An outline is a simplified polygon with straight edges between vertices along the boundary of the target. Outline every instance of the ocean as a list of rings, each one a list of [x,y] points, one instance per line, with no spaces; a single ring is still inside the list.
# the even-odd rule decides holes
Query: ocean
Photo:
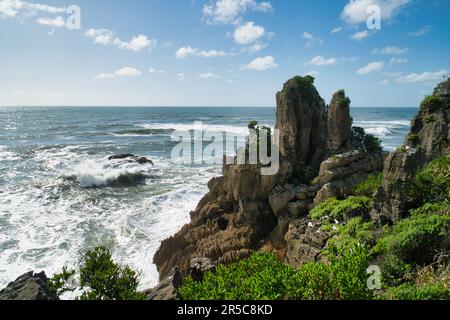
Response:
[[[81,252],[98,245],[106,245],[112,249],[116,260],[129,265],[141,272],[141,288],[148,288],[157,284],[158,274],[151,260],[161,241],[172,235],[189,221],[189,213],[207,191],[207,182],[222,172],[219,165],[194,165],[184,166],[170,162],[171,151],[176,144],[171,138],[173,130],[190,130],[195,121],[202,121],[204,130],[216,132],[230,132],[244,139],[249,121],[256,120],[261,124],[273,127],[275,122],[275,108],[109,108],[42,107],[36,108],[0,108],[0,289],[25,272],[45,270],[48,276],[61,270],[63,266],[77,266]],[[401,145],[417,110],[413,108],[352,108],[354,124],[381,138],[386,149],[392,150]],[[107,160],[110,155],[127,153],[148,157],[154,161],[154,166]],[[128,180],[123,177],[132,177],[132,183]]]

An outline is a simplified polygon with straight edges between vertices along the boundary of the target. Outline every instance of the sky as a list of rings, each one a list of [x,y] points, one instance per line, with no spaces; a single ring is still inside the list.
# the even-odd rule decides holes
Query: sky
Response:
[[[53,0],[0,0],[0,106],[275,106],[275,94],[291,76],[311,74],[316,78],[315,85],[327,103],[336,90],[345,89],[354,107],[417,107],[424,96],[430,93],[435,85],[450,73],[450,0],[152,0]]]

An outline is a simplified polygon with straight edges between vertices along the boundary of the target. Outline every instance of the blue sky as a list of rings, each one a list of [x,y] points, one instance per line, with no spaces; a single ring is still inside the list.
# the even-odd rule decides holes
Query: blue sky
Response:
[[[313,74],[322,97],[328,102],[334,91],[344,88],[356,107],[415,107],[450,70],[450,0],[273,0],[269,1],[249,0],[94,0],[47,1],[0,0],[0,105],[159,106],[275,106],[275,92],[281,89],[283,82],[294,75]],[[381,11],[381,30],[367,29],[367,8],[375,4]],[[81,29],[67,29],[67,8],[71,5],[80,6]]]

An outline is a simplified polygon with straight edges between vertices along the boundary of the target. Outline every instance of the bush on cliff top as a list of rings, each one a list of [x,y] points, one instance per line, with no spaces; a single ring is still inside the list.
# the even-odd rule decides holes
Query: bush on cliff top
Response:
[[[335,198],[331,198],[326,200],[320,204],[315,207],[311,212],[311,219],[318,220],[323,217],[328,216],[333,219],[342,220],[357,216],[361,216],[367,214],[373,204],[370,198],[362,196],[363,197],[350,197],[343,200],[338,200]]]
[[[437,253],[441,250],[448,250],[448,245],[450,242],[450,215],[446,214],[442,215],[436,215],[417,214],[394,225],[383,237],[379,239],[373,251],[385,255],[393,255],[408,264],[425,265],[433,262]]]
[[[327,254],[330,263],[307,263],[296,269],[279,261],[273,254],[255,253],[248,259],[237,262],[228,266],[219,266],[215,274],[211,273],[206,274],[203,282],[194,282],[191,278],[187,278],[184,284],[179,290],[180,297],[185,300],[265,300],[269,299],[320,300],[353,299],[371,299],[371,294],[367,288],[367,278],[366,271],[369,261],[369,252],[362,246],[356,246],[346,250],[340,250],[335,247],[330,248]]]
[[[449,203],[450,201],[450,156],[442,157],[436,159],[429,164],[422,170],[417,173],[412,186],[409,196],[409,201],[413,207],[419,207],[427,203],[437,203],[445,201]]]

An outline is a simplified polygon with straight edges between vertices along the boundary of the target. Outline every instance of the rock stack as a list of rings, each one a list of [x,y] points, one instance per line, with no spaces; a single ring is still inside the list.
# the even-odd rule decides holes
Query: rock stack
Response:
[[[319,174],[321,163],[331,155],[351,150],[352,131],[349,106],[350,102],[343,90],[338,91],[334,96],[328,109],[313,84],[314,78],[308,76],[291,78],[277,95],[276,127],[280,136],[280,169],[277,175],[269,176],[261,176],[261,165],[223,165],[223,176],[211,180],[208,185],[209,192],[191,214],[191,222],[174,236],[162,242],[161,246],[155,255],[154,260],[162,279],[166,278],[176,266],[183,274],[188,275],[192,259],[205,257],[220,264],[226,264],[245,258],[261,248],[277,252],[282,259],[286,251],[285,236],[289,229],[294,234],[291,222],[307,215],[321,186],[311,185],[311,181]],[[327,180],[322,169],[323,185],[331,184],[337,194],[346,194],[342,187],[335,187],[350,182],[359,182],[362,178],[357,176],[361,170],[363,176],[382,168],[382,158],[378,155],[371,162],[362,155],[347,158],[330,168],[331,178]],[[336,196],[333,192],[325,196]]]

